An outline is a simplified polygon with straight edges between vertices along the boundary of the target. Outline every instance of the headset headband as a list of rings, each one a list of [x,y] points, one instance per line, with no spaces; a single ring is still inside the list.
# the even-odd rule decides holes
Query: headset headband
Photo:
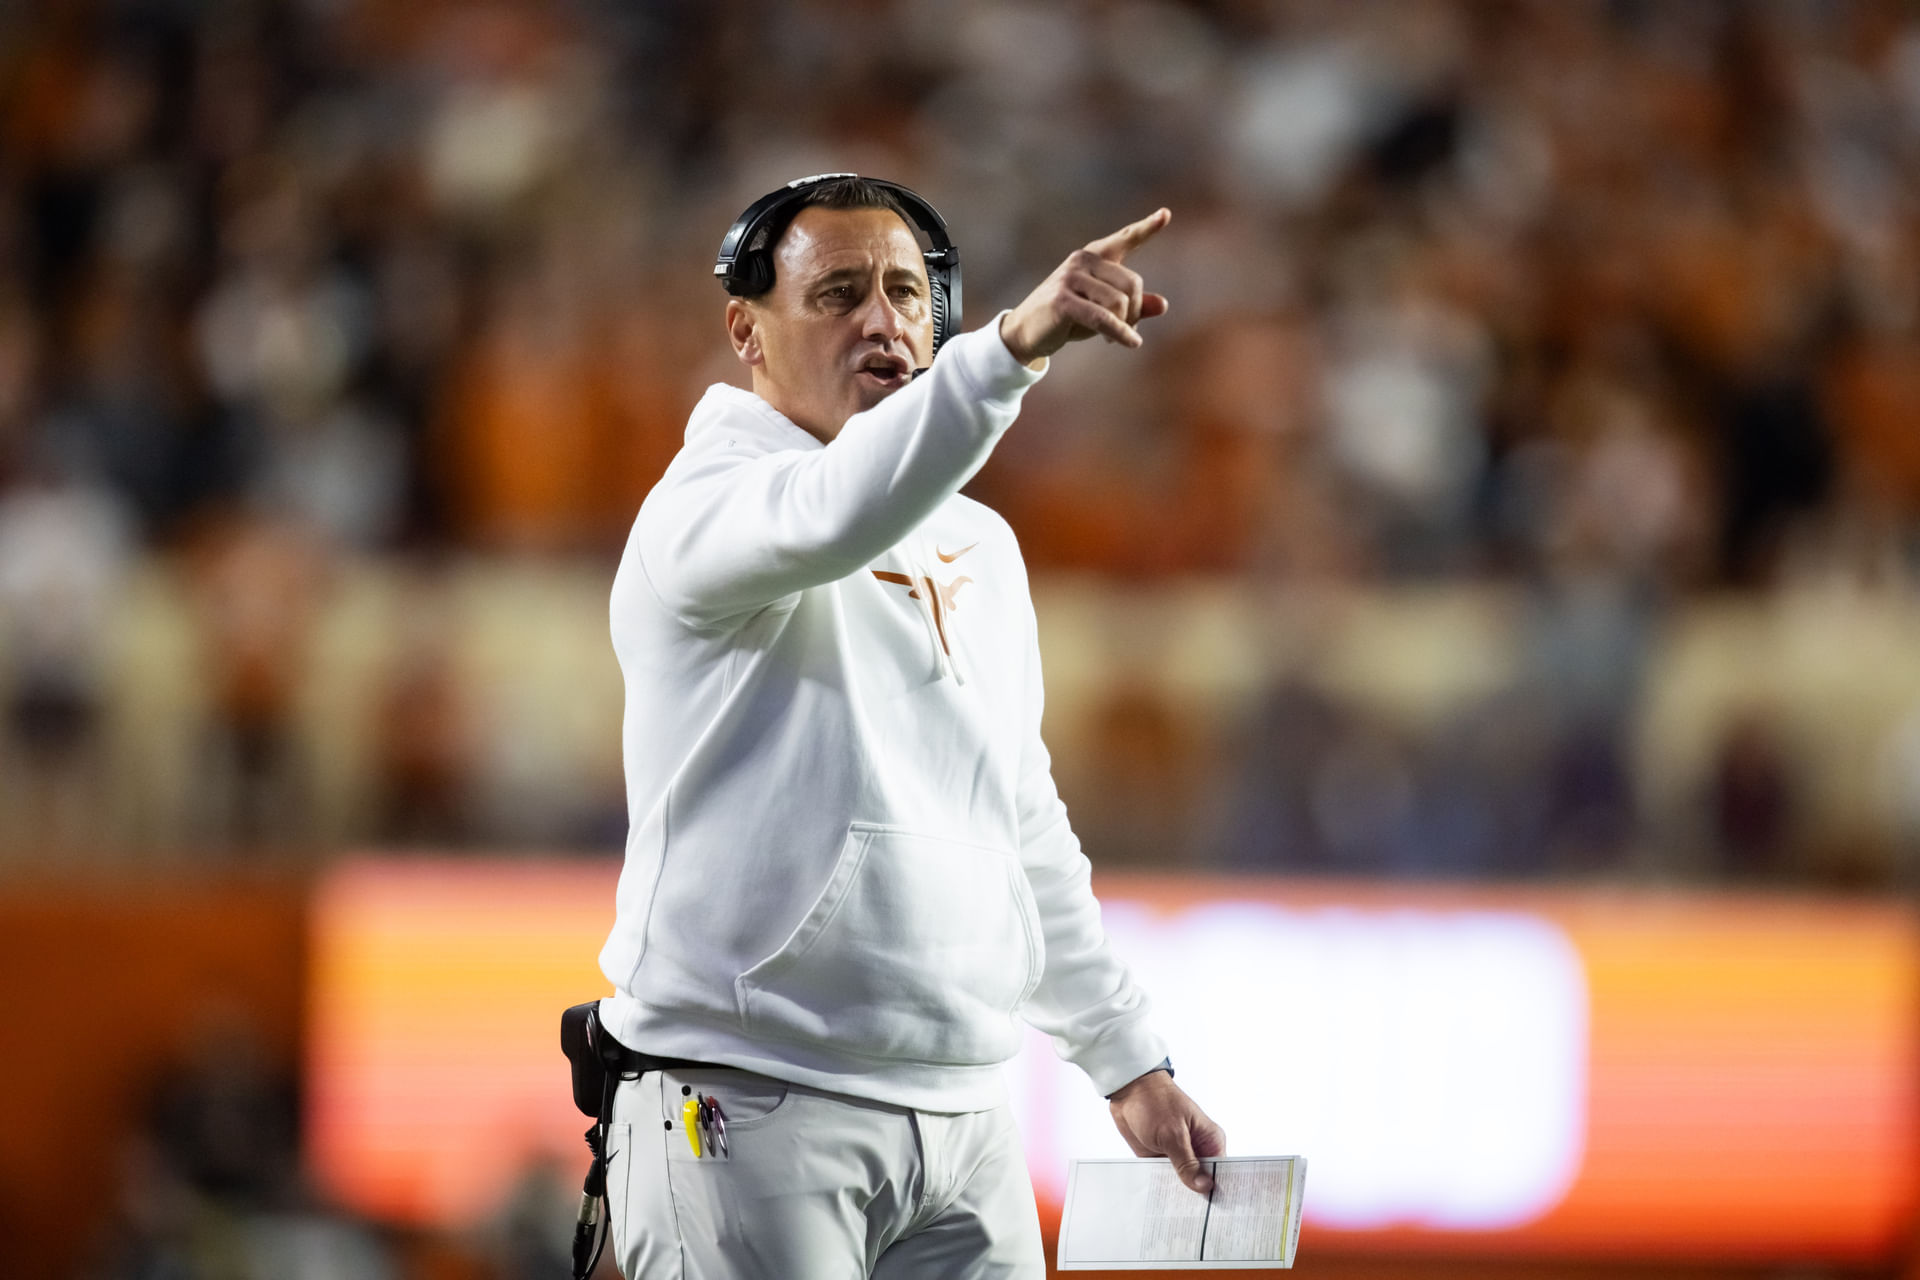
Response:
[[[724,237],[712,272],[730,295],[752,297],[764,292],[774,284],[772,247],[813,188],[824,183],[861,177],[852,173],[827,173],[800,178],[758,199],[737,218]],[[862,179],[894,196],[932,246],[923,251],[934,311],[934,348],[936,352],[959,328],[961,316],[961,283],[960,256],[940,215],[928,202],[907,187],[886,180]]]

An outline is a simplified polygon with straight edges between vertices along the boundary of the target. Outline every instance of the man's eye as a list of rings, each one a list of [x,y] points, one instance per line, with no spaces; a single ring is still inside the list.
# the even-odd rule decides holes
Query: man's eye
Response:
[[[824,296],[837,299],[843,299],[851,296],[852,291],[850,286],[840,285],[828,288]]]

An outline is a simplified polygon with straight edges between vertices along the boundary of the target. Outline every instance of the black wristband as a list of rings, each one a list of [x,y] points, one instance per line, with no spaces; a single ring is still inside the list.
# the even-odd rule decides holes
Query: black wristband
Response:
[[[1175,1073],[1170,1056],[1164,1059],[1161,1063],[1141,1074],[1136,1080],[1156,1071],[1165,1071],[1171,1078],[1175,1076]],[[1117,1090],[1115,1095],[1106,1095],[1106,1099],[1110,1100],[1117,1095]],[[1129,1080],[1129,1084],[1134,1083]]]

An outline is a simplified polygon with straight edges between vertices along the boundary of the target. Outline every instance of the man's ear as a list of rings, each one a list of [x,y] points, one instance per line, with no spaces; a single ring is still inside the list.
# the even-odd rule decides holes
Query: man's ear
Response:
[[[759,326],[751,303],[737,298],[728,301],[725,314],[728,333],[737,357],[741,363],[750,367],[756,367],[764,363],[764,355],[761,349]]]

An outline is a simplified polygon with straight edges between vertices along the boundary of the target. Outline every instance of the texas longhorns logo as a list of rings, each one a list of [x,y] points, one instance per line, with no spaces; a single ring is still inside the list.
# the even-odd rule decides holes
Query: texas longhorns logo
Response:
[[[917,579],[901,573],[875,569],[871,573],[879,580],[908,587],[908,599],[926,599],[930,601],[933,618],[942,648],[950,655],[952,651],[946,633],[945,616],[956,609],[956,597],[961,587],[973,581],[970,576],[963,575],[946,584],[939,583],[928,574]],[[951,554],[936,550],[936,554],[944,562],[951,563],[977,546],[977,542]]]

